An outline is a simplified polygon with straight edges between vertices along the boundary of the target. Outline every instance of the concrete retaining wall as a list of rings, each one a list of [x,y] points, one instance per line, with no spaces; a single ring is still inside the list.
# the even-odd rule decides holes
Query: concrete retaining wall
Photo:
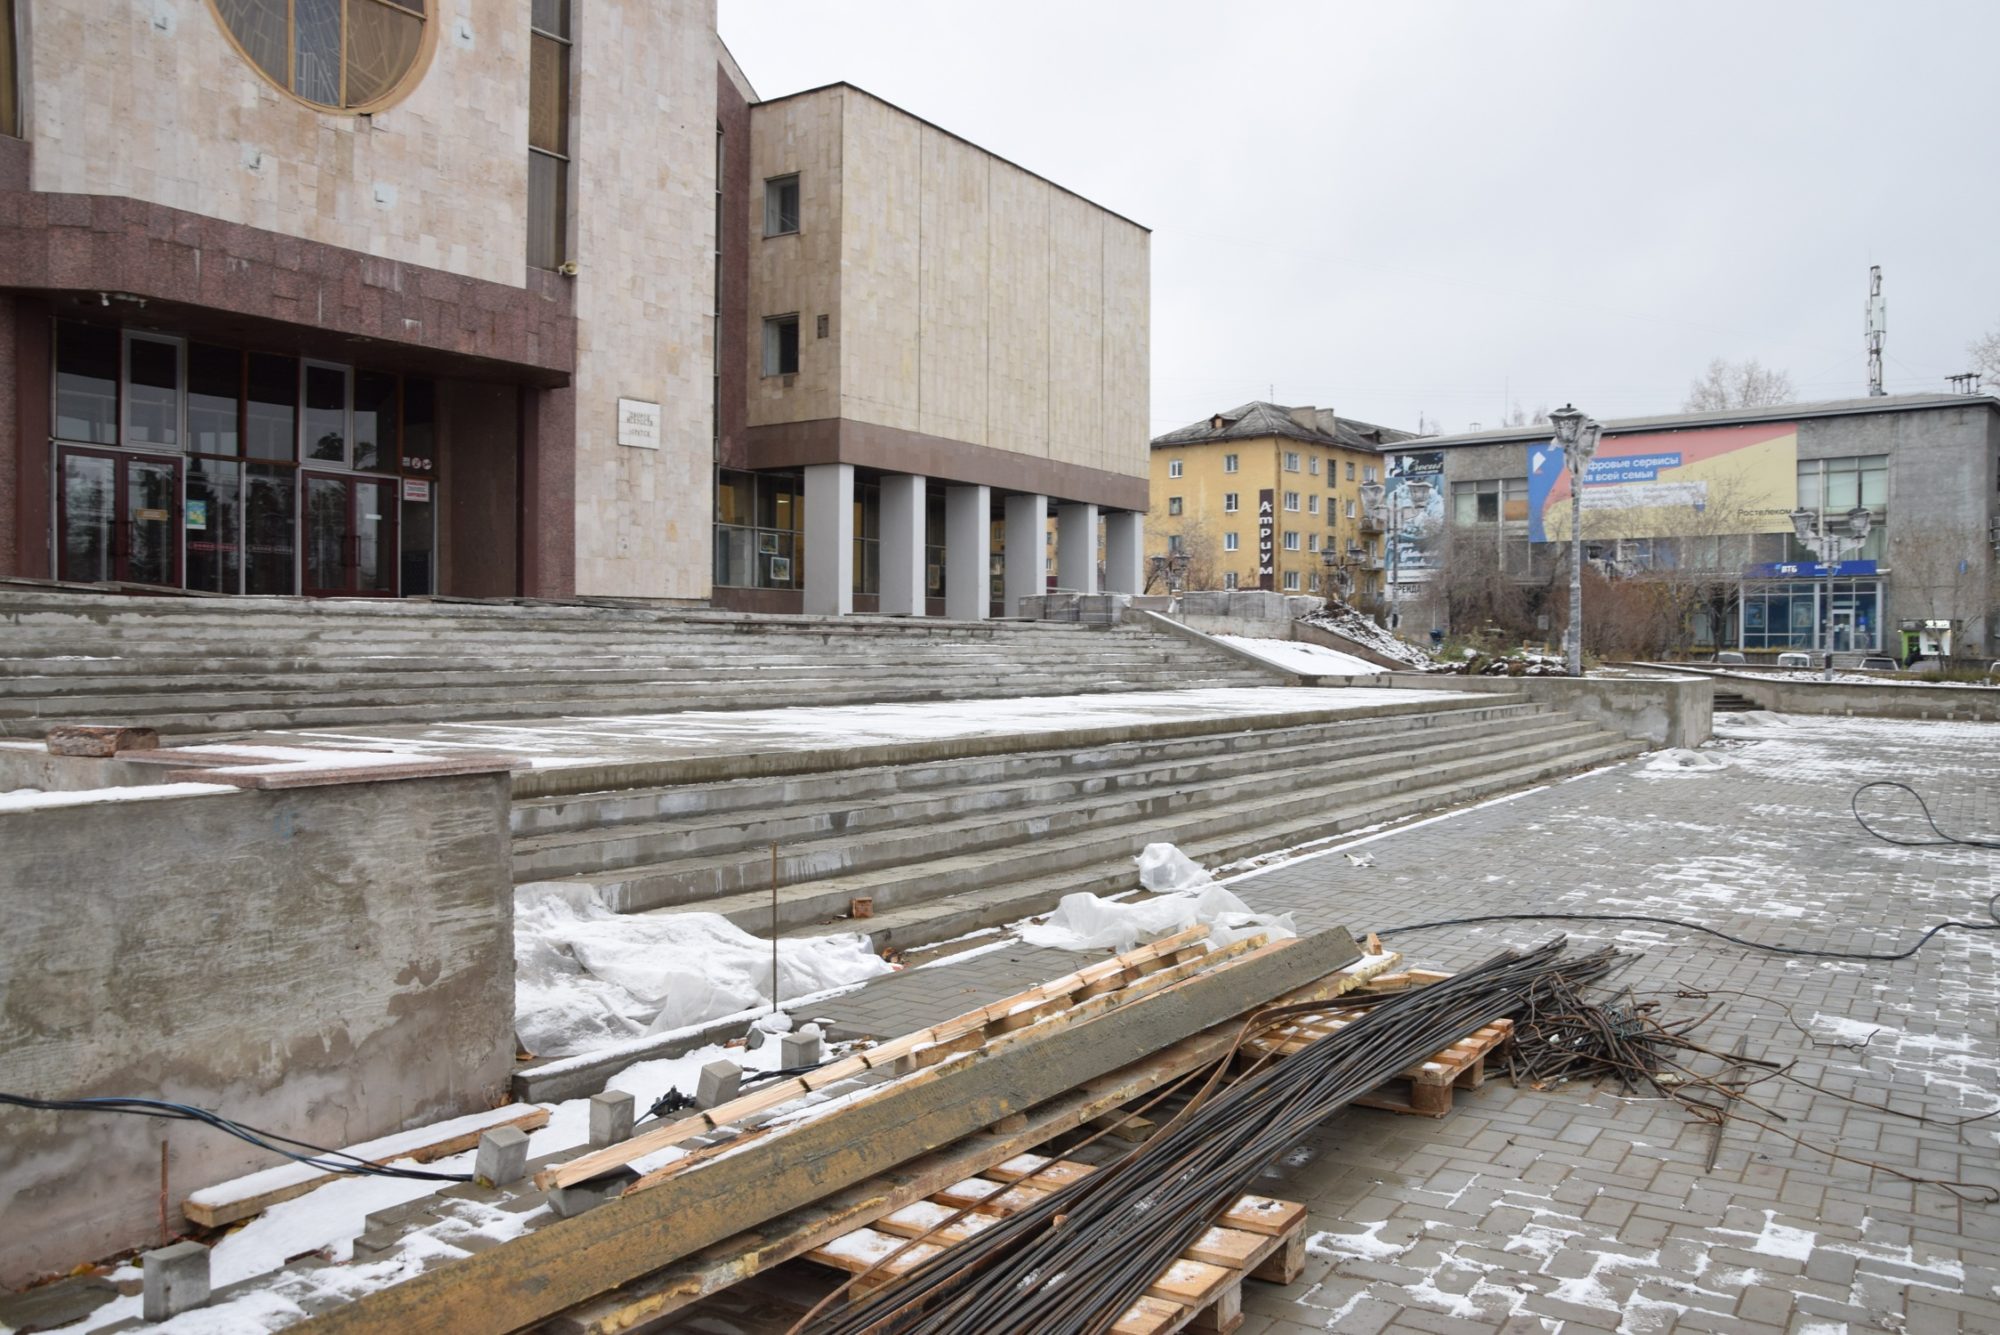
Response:
[[[1788,713],[1906,719],[2000,722],[2000,688],[1969,686],[1854,683],[1772,679],[1749,673],[1710,673],[1688,668],[1711,680],[1715,688],[1740,694],[1764,709]]]
[[[0,1089],[46,1098],[131,1094],[191,1103],[332,1148],[502,1102],[513,1056],[513,910],[507,838],[508,775],[494,773],[260,791],[217,787],[117,801],[0,812]],[[161,1147],[167,1146],[170,1226],[184,1229],[177,1205],[188,1193],[280,1160],[201,1125],[121,1115],[0,1110],[0,1285],[10,1286],[130,1247],[158,1244]]]
[[[1423,673],[1389,673],[1374,677],[1344,678],[1337,680],[1419,689],[1521,693],[1625,735],[1661,747],[1695,747],[1712,735],[1714,683],[1701,677],[1649,678],[1492,677]]]

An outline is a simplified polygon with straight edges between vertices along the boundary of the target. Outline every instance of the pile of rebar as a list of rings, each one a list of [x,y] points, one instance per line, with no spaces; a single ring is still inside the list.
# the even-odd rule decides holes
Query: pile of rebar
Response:
[[[1566,962],[1559,939],[1529,952],[1508,951],[1440,983],[1367,1000],[1358,1019],[1288,1058],[1261,1067],[1225,1091],[1191,1104],[1141,1149],[943,1251],[890,1286],[837,1312],[810,1315],[794,1329],[845,1335],[867,1332],[923,1332],[927,1335],[995,1335],[999,1332],[1093,1335],[1107,1330],[1268,1166],[1329,1114],[1489,1023],[1532,1011],[1538,1001],[1602,980],[1622,958],[1609,949]],[[1263,1011],[1246,1026],[1244,1038],[1328,1006],[1317,1003]]]

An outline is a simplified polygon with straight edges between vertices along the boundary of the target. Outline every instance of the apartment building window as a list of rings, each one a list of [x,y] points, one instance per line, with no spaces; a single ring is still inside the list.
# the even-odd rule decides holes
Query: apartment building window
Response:
[[[1168,515],[1173,516],[1179,516],[1183,514],[1183,498],[1177,496],[1168,498]]]
[[[1319,549],[1319,535],[1315,533],[1308,533],[1306,536],[1306,551],[1316,553]]]
[[[793,174],[766,180],[764,234],[768,237],[796,234],[800,231],[800,194],[799,175]]]
[[[1345,502],[1344,514],[1347,519],[1355,519],[1357,512],[1357,504],[1355,500],[1351,498]]]
[[[1320,474],[1320,458],[1316,455],[1312,455],[1308,457],[1308,470],[1310,475],[1317,476]]]
[[[1315,515],[1319,514],[1319,497],[1316,493],[1307,497],[1307,513]]]
[[[1316,571],[1309,574],[1308,584],[1308,588],[1310,592],[1318,593],[1320,589],[1320,576]]]
[[[1355,465],[1353,461],[1348,461],[1345,466],[1345,479],[1351,482],[1355,480]]]
[[[1239,587],[1238,582],[1238,576],[1236,572],[1225,572],[1223,578],[1223,588],[1228,591],[1234,591]]]
[[[763,328],[763,375],[768,376],[795,374],[799,368],[799,319],[797,314],[766,318]]]
[[[1169,460],[1168,475],[1170,479],[1180,479],[1183,475],[1183,460]]]
[[[1168,535],[1167,546],[1169,555],[1177,555],[1182,554],[1184,547],[1184,540],[1181,534]]]
[[[570,90],[570,0],[533,0],[531,10],[527,256],[529,266],[544,269],[559,269],[567,259]],[[368,6],[380,0],[361,0]]]
[[[1369,483],[1373,483],[1378,480],[1376,467],[1372,465],[1364,465],[1362,470],[1363,474],[1363,481]]]
[[[1875,513],[1875,522],[1865,543],[1854,555],[1861,559],[1883,559],[1887,530],[1887,455],[1871,455],[1799,461],[1797,468],[1799,507],[1819,512],[1823,523],[1861,505]],[[1784,535],[1786,561],[1801,561],[1818,559],[1789,535]]]
[[[20,94],[16,37],[16,6],[13,0],[0,0],[0,134],[16,137],[20,136]]]
[[[1287,551],[1296,552],[1301,549],[1300,536],[1298,530],[1286,530],[1283,535],[1283,548]]]
[[[345,111],[369,110],[385,105],[410,84],[425,49],[424,28],[428,6],[419,0],[286,0],[215,0],[215,13],[245,56],[272,84],[316,107]],[[4,4],[11,45],[13,3]],[[546,0],[536,0],[538,15]]]
[[[1298,472],[1300,468],[1300,455],[1296,452],[1284,452],[1284,470],[1288,472]]]
[[[1231,492],[1223,494],[1223,509],[1225,513],[1237,513],[1240,508],[1240,500],[1239,493]]]
[[[1239,550],[1239,535],[1232,531],[1224,534],[1224,550],[1232,552]]]
[[[1283,506],[1286,511],[1296,512],[1300,511],[1300,493],[1292,491],[1286,491],[1283,498]]]
[[[1452,522],[1459,525],[1526,522],[1528,514],[1527,479],[1493,479],[1453,483],[1452,496]]]
[[[1283,588],[1289,592],[1298,592],[1300,587],[1300,577],[1298,571],[1286,571],[1283,578]]]
[[[1224,455],[1223,470],[1226,474],[1233,474],[1239,471],[1239,456],[1233,453]]]

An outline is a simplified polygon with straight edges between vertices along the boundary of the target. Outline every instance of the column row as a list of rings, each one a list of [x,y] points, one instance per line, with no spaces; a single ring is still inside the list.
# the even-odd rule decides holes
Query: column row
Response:
[[[823,464],[804,468],[805,612],[840,616],[853,610],[855,468],[848,464]],[[888,615],[924,616],[926,591],[926,477],[888,474],[880,479],[880,613]],[[955,619],[983,619],[988,615],[993,490],[985,485],[945,485],[945,616]],[[1045,592],[1045,536],[1051,498],[1033,493],[1004,496],[1003,605],[1006,615],[1018,615],[1022,599]],[[1055,507],[1057,586],[1065,591],[1098,592],[1098,505],[1060,501]],[[1104,592],[1137,594],[1142,591],[1143,514],[1130,511],[1105,512]]]

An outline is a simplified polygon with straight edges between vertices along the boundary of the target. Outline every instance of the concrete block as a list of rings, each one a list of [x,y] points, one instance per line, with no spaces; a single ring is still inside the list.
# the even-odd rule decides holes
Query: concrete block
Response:
[[[210,1250],[197,1242],[185,1241],[145,1253],[143,1257],[143,1317],[150,1322],[165,1321],[181,1313],[205,1306],[210,1300]]]
[[[589,1143],[595,1149],[622,1142],[631,1136],[635,1120],[635,1099],[631,1093],[607,1090],[591,1097],[589,1104]]]
[[[475,1161],[475,1179],[483,1184],[491,1186],[503,1186],[518,1180],[524,1176],[528,1150],[529,1135],[518,1127],[502,1126],[486,1132],[480,1138]]]
[[[622,1168],[612,1173],[567,1187],[560,1187],[548,1192],[547,1200],[552,1212],[560,1218],[573,1218],[623,1194],[628,1186],[639,1179],[640,1174],[628,1168]]]
[[[717,1060],[706,1065],[701,1069],[696,1096],[697,1107],[704,1109],[716,1107],[735,1098],[741,1082],[741,1069],[737,1064],[724,1060]]]
[[[821,1036],[817,1031],[785,1034],[781,1040],[781,1066],[785,1068],[814,1065],[818,1064],[822,1058]]]

